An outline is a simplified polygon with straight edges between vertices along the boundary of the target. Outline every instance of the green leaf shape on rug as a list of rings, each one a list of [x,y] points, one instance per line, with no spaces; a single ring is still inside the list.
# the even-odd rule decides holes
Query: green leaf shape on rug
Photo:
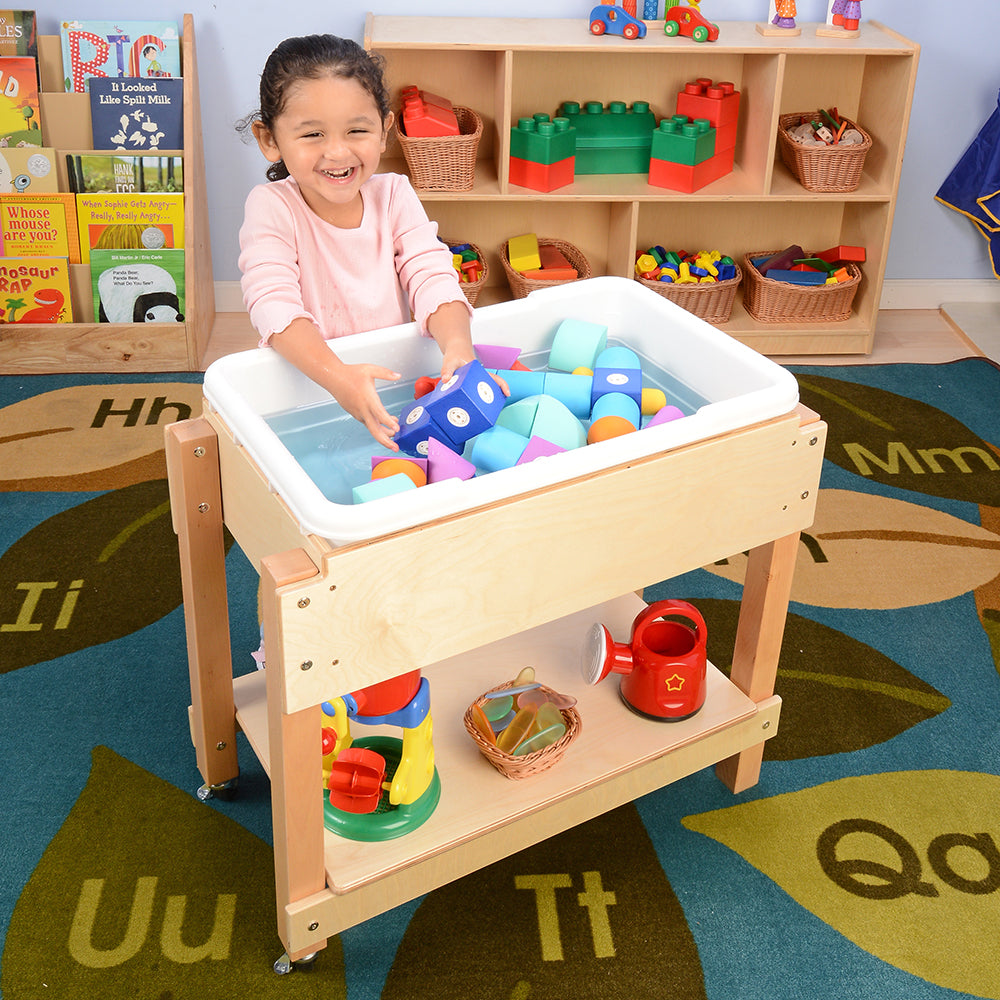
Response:
[[[706,996],[700,962],[693,937],[635,807],[631,803],[428,894],[412,917],[381,995],[382,1000],[525,1000],[561,997],[627,997],[631,1000],[697,1000]],[[496,775],[482,780],[505,780]]]
[[[840,631],[790,612],[786,620],[775,690],[783,698],[778,735],[768,741],[765,753],[768,760],[792,760],[855,751],[888,741],[921,722],[934,717],[951,705],[950,699],[877,650]],[[730,673],[740,604],[736,601],[697,598],[693,602],[706,620],[708,659],[722,671]]]
[[[814,524],[803,533],[796,560],[791,596],[792,601],[824,607],[864,609],[892,609],[937,603],[975,590],[1000,575],[1000,534],[929,507],[879,495],[838,489],[822,489],[818,496]],[[747,558],[740,554],[704,569],[738,583],[744,580]]]
[[[45,852],[15,906],[3,953],[1,990],[6,1000],[37,1000],[41,995],[66,1000],[133,1000],[136,996],[177,1000],[230,1000],[235,997],[344,999],[346,991],[339,937],[320,953],[311,975],[276,976],[271,967],[282,949],[276,933],[272,850],[262,841],[220,813],[100,745],[93,750],[89,781]]]
[[[129,384],[106,384],[75,386],[42,393],[0,409],[0,481],[0,491],[98,491],[165,477],[164,428],[167,424],[202,412],[202,385],[195,383],[175,382],[139,383]]]
[[[774,881],[797,902],[861,948],[885,962],[941,987],[986,998],[1000,998],[1000,907],[1000,853],[996,835],[1000,828],[1000,776],[945,770],[895,772],[839,779],[819,786],[685,818],[682,825],[724,844]]]
[[[48,518],[15,542],[0,559],[0,644],[3,650],[0,672],[6,672],[128,635],[162,618],[181,604],[182,599],[177,540],[171,522],[167,482],[160,480],[140,483],[101,495]]]
[[[932,405],[882,389],[815,374],[798,375],[801,403],[820,413],[829,425],[825,457],[839,466],[872,481],[925,494],[991,506],[1000,506],[1000,460],[995,449],[955,418]]]

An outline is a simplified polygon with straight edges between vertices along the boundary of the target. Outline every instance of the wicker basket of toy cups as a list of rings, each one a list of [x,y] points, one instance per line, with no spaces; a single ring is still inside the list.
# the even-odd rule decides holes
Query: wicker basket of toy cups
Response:
[[[523,299],[532,291],[566,283],[566,280],[552,279],[539,279],[526,277],[512,267],[509,260],[509,241],[505,241],[500,247],[499,256],[512,293],[515,299]],[[592,269],[585,255],[574,245],[562,240],[538,236],[538,244],[554,247],[559,250],[570,264],[577,272],[578,278],[568,280],[578,280],[592,277]]]
[[[767,323],[824,322],[841,322],[850,318],[853,300],[861,282],[861,271],[855,263],[844,263],[850,279],[834,284],[798,285],[769,278],[758,271],[751,261],[772,256],[778,251],[751,251],[743,257],[743,266],[746,277],[743,298],[744,306],[748,314],[757,321]]]
[[[737,263],[735,277],[722,281],[691,284],[667,282],[645,278],[638,274],[634,276],[637,281],[696,316],[712,324],[726,323],[730,318],[737,291],[743,277],[742,269]]]
[[[464,244],[469,246],[477,255],[481,265],[478,279],[474,281],[461,281],[461,288],[471,306],[475,306],[479,294],[486,282],[489,270],[485,255],[479,246],[468,240],[451,240],[439,236],[440,239],[450,247]]]
[[[454,191],[467,191],[473,188],[477,152],[483,129],[483,120],[476,111],[455,105],[454,110],[460,131],[459,135],[435,137],[407,137],[401,129],[401,115],[396,116],[395,129],[414,187],[425,190]]]
[[[508,690],[516,684],[513,680],[484,693],[467,710],[464,717],[465,727],[482,754],[494,768],[510,779],[519,780],[544,772],[557,763],[582,730],[582,719],[575,707],[561,709],[561,714],[566,725],[566,733],[555,742],[539,750],[520,756],[515,756],[505,752],[489,742],[476,728],[473,718],[473,706],[482,707],[487,700],[487,695]],[[543,685],[539,685],[539,691],[556,698],[558,693]]]
[[[845,119],[848,128],[856,129],[865,140],[859,144],[841,144],[829,146],[808,146],[794,140],[789,133],[805,119],[815,117],[815,113],[800,112],[782,115],[779,119],[778,140],[782,160],[807,190],[818,192],[849,192],[857,189],[860,183],[866,155],[872,144],[871,136],[859,126]]]

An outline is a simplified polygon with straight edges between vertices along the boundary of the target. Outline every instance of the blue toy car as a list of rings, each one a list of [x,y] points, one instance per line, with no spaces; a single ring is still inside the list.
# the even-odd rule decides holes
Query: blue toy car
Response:
[[[593,8],[590,14],[590,30],[593,35],[617,34],[629,39],[643,38],[646,34],[646,25],[640,20],[628,13],[621,7],[604,4],[600,4]]]

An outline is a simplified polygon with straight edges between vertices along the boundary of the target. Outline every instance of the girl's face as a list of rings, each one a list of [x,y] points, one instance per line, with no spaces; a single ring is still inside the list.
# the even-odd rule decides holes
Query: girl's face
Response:
[[[391,113],[383,123],[373,98],[357,80],[332,76],[299,80],[289,88],[284,108],[269,130],[259,121],[252,129],[264,156],[271,162],[282,160],[310,208],[326,221],[342,228],[357,228],[364,214],[360,187],[377,169],[392,119]]]

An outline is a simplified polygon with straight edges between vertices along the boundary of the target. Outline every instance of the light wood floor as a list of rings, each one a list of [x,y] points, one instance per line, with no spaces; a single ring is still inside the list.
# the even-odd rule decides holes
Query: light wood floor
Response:
[[[880,312],[877,323],[874,349],[870,355],[790,356],[774,357],[779,364],[826,364],[833,365],[913,362],[922,363],[941,363],[971,356],[985,356],[986,352],[980,349],[941,310],[890,310]],[[245,313],[219,313],[216,320],[204,362],[204,367],[223,355],[255,348],[257,339]]]

